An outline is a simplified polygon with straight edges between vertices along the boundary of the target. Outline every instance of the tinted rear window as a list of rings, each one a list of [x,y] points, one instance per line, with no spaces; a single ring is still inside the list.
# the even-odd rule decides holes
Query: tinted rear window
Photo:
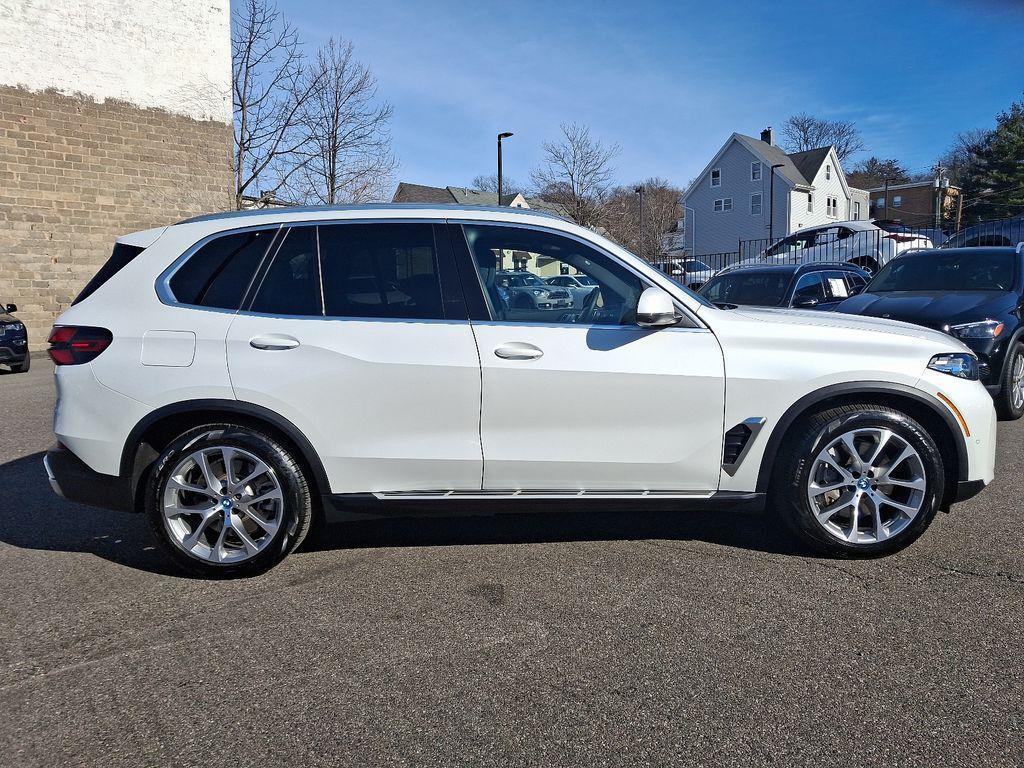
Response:
[[[93,293],[145,249],[141,247],[116,242],[111,255],[97,273],[93,276],[74,300],[71,305],[79,303]]]
[[[251,306],[251,311],[280,315],[303,316],[318,316],[323,314],[315,226],[298,226],[287,229],[283,240],[261,282]]]
[[[231,234],[211,240],[194,253],[173,275],[169,284],[174,297],[181,303],[207,307],[237,310],[260,262],[274,237],[276,230],[270,229]]]
[[[342,224],[321,226],[319,231],[326,312],[328,316],[349,317],[415,319],[440,319],[444,317],[433,231],[430,224]]]

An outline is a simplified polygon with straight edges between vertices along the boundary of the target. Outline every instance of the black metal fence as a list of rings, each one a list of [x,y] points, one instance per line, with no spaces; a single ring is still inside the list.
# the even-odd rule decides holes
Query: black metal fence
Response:
[[[810,262],[841,262],[852,263],[872,272],[899,254],[911,249],[941,247],[1014,246],[1024,241],[1024,214],[1015,218],[981,223],[967,227],[951,236],[937,229],[925,227],[911,227],[894,220],[875,222],[879,228],[855,229],[840,224],[808,233],[790,235],[782,238],[739,240],[735,251],[703,254],[678,258],[663,258],[657,264],[662,270],[688,285],[699,285],[712,273],[736,264],[790,264]]]

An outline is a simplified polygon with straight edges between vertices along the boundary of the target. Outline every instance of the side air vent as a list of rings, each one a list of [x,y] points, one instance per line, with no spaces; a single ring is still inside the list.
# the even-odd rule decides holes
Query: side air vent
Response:
[[[730,476],[735,475],[739,467],[766,421],[765,417],[753,417],[747,419],[731,428],[725,433],[724,440],[722,467]]]

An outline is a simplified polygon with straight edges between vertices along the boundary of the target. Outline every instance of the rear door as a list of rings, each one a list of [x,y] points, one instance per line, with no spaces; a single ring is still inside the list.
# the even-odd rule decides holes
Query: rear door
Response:
[[[333,493],[439,490],[480,490],[482,463],[479,433],[480,375],[478,356],[457,277],[453,272],[446,228],[426,222],[339,222],[287,227],[254,283],[247,303],[234,319],[226,340],[231,383],[238,398],[270,409],[294,423],[310,440],[324,464]]]
[[[473,326],[480,352],[483,384],[481,422],[485,490],[496,493],[527,490],[560,493],[581,491],[707,495],[718,488],[722,454],[725,382],[722,352],[713,333],[696,323],[658,330],[644,329],[635,324],[636,300],[648,284],[616,259],[579,239],[560,233],[516,225],[466,224],[451,235],[464,264],[463,282],[474,317]],[[598,286],[570,309],[520,308],[503,301],[494,279],[515,252],[527,254],[521,265],[540,278],[567,272],[592,278]]]

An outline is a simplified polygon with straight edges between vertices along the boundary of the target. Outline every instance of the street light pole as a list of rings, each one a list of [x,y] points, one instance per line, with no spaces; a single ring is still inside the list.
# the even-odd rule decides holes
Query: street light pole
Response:
[[[639,256],[644,259],[644,215],[643,217],[644,210],[643,206],[644,198],[644,190],[642,185],[636,188],[635,191],[639,198],[639,233],[638,242]]]
[[[502,140],[513,136],[513,132],[502,132],[497,135],[497,205],[501,206],[503,179],[502,156]]]
[[[770,170],[770,177],[769,232],[769,246],[771,245],[774,239],[774,186],[775,170],[778,168],[784,167],[784,164],[772,164]]]

